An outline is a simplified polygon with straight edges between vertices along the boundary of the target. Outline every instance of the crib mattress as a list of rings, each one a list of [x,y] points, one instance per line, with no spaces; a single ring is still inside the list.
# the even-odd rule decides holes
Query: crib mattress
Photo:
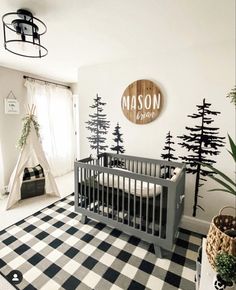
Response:
[[[147,197],[147,196],[152,197],[161,193],[162,187],[159,185],[138,180],[126,178],[122,176],[113,175],[105,173],[104,174],[100,174],[96,177],[96,181],[98,181],[100,185],[102,185],[107,186],[112,188],[113,187],[117,189],[123,190],[128,193],[138,196]]]

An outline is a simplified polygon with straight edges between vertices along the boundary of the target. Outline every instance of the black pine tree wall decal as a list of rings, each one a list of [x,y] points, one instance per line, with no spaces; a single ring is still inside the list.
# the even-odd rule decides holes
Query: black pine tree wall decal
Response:
[[[103,111],[103,107],[106,103],[102,102],[100,97],[96,93],[96,98],[92,99],[94,100],[94,104],[90,106],[90,108],[95,109],[95,113],[91,114],[89,114],[90,120],[85,123],[89,125],[86,128],[91,132],[91,136],[87,137],[89,141],[90,145],[90,148],[96,150],[97,156],[99,155],[101,151],[105,151],[106,150],[108,146],[106,145],[105,144],[107,131],[109,127],[110,122],[106,120],[106,114],[102,113]]]
[[[166,136],[166,140],[165,145],[163,149],[164,153],[161,154],[161,156],[164,160],[171,161],[179,159],[175,157],[173,153],[176,150],[172,148],[172,146],[174,143],[172,140],[173,136],[169,133],[171,132],[169,131]],[[172,172],[172,171],[169,166],[167,167],[163,166],[161,167],[162,173],[162,177],[165,178],[171,178]],[[175,167],[171,168],[174,169],[174,168]]]
[[[209,110],[211,104],[206,102],[204,98],[202,105],[197,105],[198,112],[187,116],[191,118],[200,120],[200,124],[193,127],[185,127],[190,133],[187,135],[179,136],[183,141],[180,145],[188,150],[191,153],[187,156],[180,157],[187,165],[187,173],[197,174],[196,175],[193,211],[192,215],[195,217],[198,208],[205,210],[198,204],[198,197],[203,197],[199,195],[199,188],[203,185],[202,181],[207,181],[204,177],[213,173],[206,170],[202,169],[201,163],[208,164],[212,164],[217,162],[213,160],[208,156],[213,156],[219,154],[218,148],[223,147],[225,142],[222,140],[226,138],[217,136],[219,128],[211,127],[210,125],[214,120],[209,116],[215,116],[221,113],[219,112]]]
[[[116,154],[123,153],[125,152],[124,146],[120,144],[124,143],[123,142],[122,135],[124,135],[120,133],[121,126],[120,128],[119,124],[118,122],[115,128],[113,133],[112,134],[116,137],[112,140],[115,142],[115,145],[110,148],[112,151],[116,151]]]
[[[174,142],[172,140],[173,136],[169,133],[171,132],[169,131],[166,136],[166,140],[165,145],[163,149],[166,153],[162,153],[161,156],[164,159],[169,161],[176,160],[179,158],[176,158],[172,152],[176,150],[171,147]]]

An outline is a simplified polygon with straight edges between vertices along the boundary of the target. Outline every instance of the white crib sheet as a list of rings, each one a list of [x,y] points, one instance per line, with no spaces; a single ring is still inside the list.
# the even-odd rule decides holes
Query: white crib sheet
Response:
[[[142,197],[147,197],[147,195],[152,198],[155,194],[157,195],[161,193],[162,187],[162,186],[156,184],[145,182],[141,182],[140,180],[136,180],[136,191],[135,190],[135,180],[133,179],[126,178],[122,176],[114,175],[114,186],[113,183],[113,175],[111,174],[104,173],[104,181],[103,178],[102,173],[100,173],[98,178],[97,176],[96,179],[100,181],[98,182],[102,185],[117,188],[119,187],[120,191],[124,189],[125,192],[129,192],[134,195],[135,193],[136,192],[136,196],[141,196],[141,192],[142,193]],[[175,168],[173,177],[169,180],[171,181],[175,181],[179,174],[180,174],[181,170],[180,168]],[[118,168],[114,169],[127,172],[131,172],[131,171],[124,169]],[[125,181],[122,180],[125,178]],[[123,187],[123,182],[124,182],[124,186]],[[109,179],[108,177],[109,174]],[[130,179],[130,184],[129,182]]]

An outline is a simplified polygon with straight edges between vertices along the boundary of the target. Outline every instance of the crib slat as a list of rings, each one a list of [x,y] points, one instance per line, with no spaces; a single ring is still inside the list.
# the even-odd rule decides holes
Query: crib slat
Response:
[[[136,225],[136,180],[135,178],[134,187],[134,210],[133,208],[134,212],[134,217],[133,218],[134,220],[133,225],[135,229]]]
[[[88,192],[88,198],[89,206],[89,210],[91,210],[91,169],[89,169],[89,177]]]
[[[161,187],[160,198],[160,205],[159,220],[159,237],[161,237],[162,231],[162,218],[163,202],[163,187]]]
[[[112,176],[112,219],[114,219],[114,173]]]
[[[104,217],[104,172],[102,172],[102,214]]]
[[[119,201],[120,187],[120,177],[119,175],[118,175],[117,179],[118,177],[118,181],[117,196],[117,221],[119,221]]]
[[[130,225],[130,196],[131,184],[130,183],[131,179],[129,177],[129,185],[128,200],[128,225]]]
[[[82,185],[82,168],[80,168],[80,188],[81,202],[80,203],[82,208],[83,206],[83,192],[82,188],[83,190]]]
[[[140,230],[142,230],[142,200],[143,186],[143,181],[141,181],[141,185],[140,200]]]
[[[100,193],[99,189],[100,185],[100,174],[98,171],[98,176],[97,180],[98,178],[97,183],[97,211],[99,214],[100,210],[100,198],[99,197]]]
[[[156,201],[156,184],[154,185],[154,189],[153,204],[153,213],[152,215],[153,219],[152,234],[153,236],[155,233],[155,215]]]
[[[107,189],[106,187],[107,195],[107,219],[109,216],[109,173],[107,173]]]
[[[147,175],[147,162],[145,162],[145,175]]]
[[[85,183],[84,187],[85,191],[84,189],[85,200],[85,203],[84,203],[86,210],[87,208],[87,171],[85,167],[84,170],[84,185]]]
[[[150,185],[148,181],[147,186],[147,190],[146,205],[146,232],[148,232],[148,224],[149,210],[149,185]]]
[[[124,199],[125,185],[125,177],[123,177],[123,182],[122,197],[122,221],[124,225],[124,210],[125,212],[124,207]]]
[[[93,171],[93,212],[95,212],[95,177],[96,173],[94,169]]]

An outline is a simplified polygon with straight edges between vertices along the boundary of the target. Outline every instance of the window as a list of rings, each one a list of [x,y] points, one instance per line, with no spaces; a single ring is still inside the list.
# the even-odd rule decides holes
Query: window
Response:
[[[73,116],[73,105],[72,94],[70,90],[64,87],[50,84],[44,84],[34,81],[28,80],[24,83],[27,88],[28,98],[31,103],[36,105],[36,114],[40,127],[40,134],[43,147],[52,171],[53,175],[57,176],[65,174],[72,170],[74,165],[75,150]]]

